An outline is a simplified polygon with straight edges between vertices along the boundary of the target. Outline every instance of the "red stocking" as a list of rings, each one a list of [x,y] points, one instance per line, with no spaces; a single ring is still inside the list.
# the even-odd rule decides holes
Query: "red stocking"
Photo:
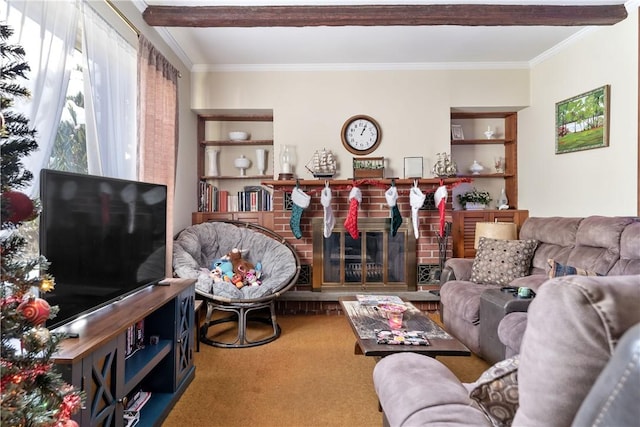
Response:
[[[445,185],[441,185],[434,194],[434,200],[439,211],[439,233],[440,237],[444,237],[445,213],[445,209],[448,196],[447,190]]]
[[[359,205],[362,199],[362,197],[360,189],[356,187],[353,187],[349,195],[349,201],[350,201],[348,213],[344,225],[345,228],[353,239],[359,239],[358,220],[357,213]]]

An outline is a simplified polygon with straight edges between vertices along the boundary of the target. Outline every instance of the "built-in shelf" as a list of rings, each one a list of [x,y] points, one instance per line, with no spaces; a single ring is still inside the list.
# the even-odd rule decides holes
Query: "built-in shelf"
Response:
[[[240,141],[228,140],[206,140],[199,143],[206,146],[233,146],[238,147],[243,146],[266,145],[273,145],[273,140],[244,140]]]

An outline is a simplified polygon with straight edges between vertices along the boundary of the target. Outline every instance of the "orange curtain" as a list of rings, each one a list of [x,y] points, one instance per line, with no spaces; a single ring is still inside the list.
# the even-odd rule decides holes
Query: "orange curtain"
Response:
[[[166,276],[171,277],[172,267],[173,215],[178,136],[178,72],[167,60],[144,36],[140,35],[138,53],[138,115],[139,131],[138,176],[141,181],[167,185],[167,253],[165,265]]]

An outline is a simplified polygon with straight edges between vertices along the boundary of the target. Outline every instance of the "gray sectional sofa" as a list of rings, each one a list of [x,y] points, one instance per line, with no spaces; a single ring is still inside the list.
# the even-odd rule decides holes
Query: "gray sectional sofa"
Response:
[[[559,268],[576,267],[583,274],[589,273],[603,276],[640,274],[640,219],[636,217],[615,217],[592,216],[583,218],[555,217],[530,217],[522,225],[519,236],[520,241],[533,240],[537,242],[528,271],[523,277],[516,278],[507,285],[514,287],[529,287],[536,293],[542,284],[549,278],[549,259],[553,260]],[[451,258],[447,261],[441,277],[441,314],[445,329],[461,341],[474,352],[492,363],[502,358],[488,357],[488,349],[500,348],[499,354],[505,356],[517,353],[526,327],[527,308],[532,299],[525,300],[513,298],[492,319],[480,318],[481,296],[488,289],[502,288],[501,285],[471,282],[474,259]],[[484,319],[485,325],[481,327]]]

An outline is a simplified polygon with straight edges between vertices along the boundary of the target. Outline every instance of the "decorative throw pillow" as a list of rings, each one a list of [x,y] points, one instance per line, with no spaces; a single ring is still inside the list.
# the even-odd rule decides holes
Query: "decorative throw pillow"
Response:
[[[531,267],[531,262],[538,242],[535,240],[503,240],[481,237],[473,264],[470,280],[475,283],[502,286],[506,286],[510,284],[513,279],[527,275]]]
[[[519,354],[511,358],[498,362],[483,373],[475,383],[473,388],[469,394],[470,398],[476,401],[493,426],[500,427],[511,426],[512,421],[519,406],[519,398],[517,376],[517,372],[519,364]]]
[[[548,259],[549,270],[548,277],[551,278],[565,276],[569,275],[590,276],[600,276],[600,274],[580,268],[575,267],[571,266],[566,266],[561,264],[557,262],[552,259]]]

